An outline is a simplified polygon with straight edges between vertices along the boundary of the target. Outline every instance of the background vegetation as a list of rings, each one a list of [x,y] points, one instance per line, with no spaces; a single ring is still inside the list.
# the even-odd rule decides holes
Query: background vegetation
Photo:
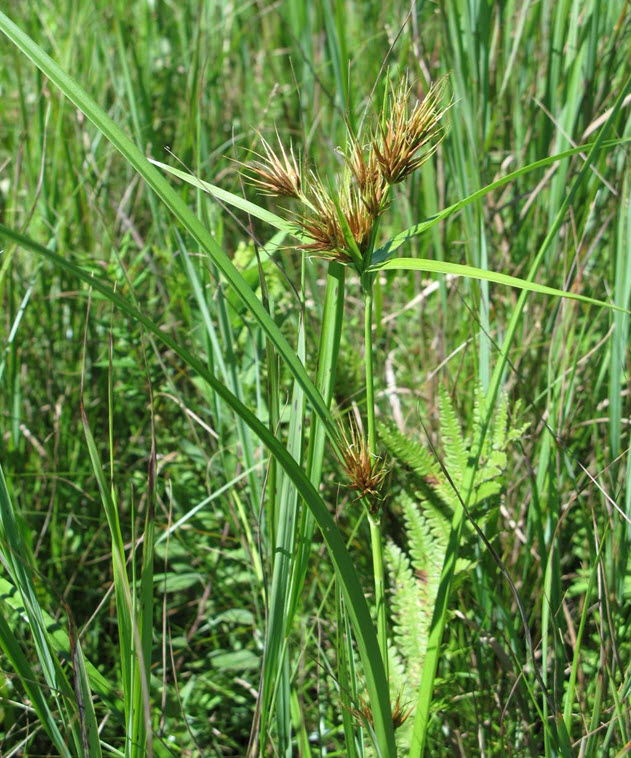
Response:
[[[303,398],[273,341],[230,287],[205,248],[104,136],[4,35],[0,63],[0,224],[35,241],[77,268],[59,265],[5,234],[0,265],[2,320],[0,367],[1,536],[0,659],[0,755],[212,755],[373,755],[365,668],[352,652],[351,617],[319,530],[312,538],[304,506],[257,436],[178,350],[188,350],[306,465],[316,422]],[[480,403],[498,366],[506,405],[507,455],[478,464],[502,479],[475,502],[477,530],[464,529],[427,716],[425,755],[626,755],[631,741],[629,414],[626,313],[531,293],[519,318],[519,291],[460,277],[381,271],[376,284],[373,341],[377,417],[390,462],[381,528],[392,568],[385,593],[391,609],[392,707],[407,678],[416,684],[401,700],[402,712],[414,711],[417,673],[395,561],[421,544],[413,516],[457,466],[458,444],[470,456],[482,425]],[[275,209],[241,178],[235,162],[259,147],[257,130],[275,145],[275,130],[326,177],[338,170],[348,129],[379,112],[389,78],[407,74],[417,97],[446,73],[453,93],[446,138],[430,161],[396,190],[378,231],[383,241],[520,167],[594,140],[609,117],[607,138],[630,138],[631,8],[626,0],[383,2],[341,0],[258,2],[65,2],[9,3],[2,10],[79,84],[148,157],[190,169],[195,176]],[[470,265],[525,278],[539,251],[538,282],[629,308],[631,277],[628,147],[619,143],[589,157],[586,150],[518,177],[403,245],[402,255]],[[234,264],[314,379],[322,336],[327,262],[308,258],[263,222],[169,176],[168,181]],[[369,525],[329,442],[316,484],[346,544],[370,605],[374,594]],[[359,279],[347,272],[341,341],[331,394],[334,411],[365,414],[363,327]],[[298,520],[305,583],[279,615],[289,625],[274,632],[282,650],[270,675],[270,596],[277,590],[274,547],[287,515]],[[440,520],[424,526],[432,565],[406,564],[408,588],[439,582],[457,500]],[[76,272],[108,282],[157,327],[150,329]],[[419,646],[427,645],[435,592],[417,625]],[[407,755],[414,713],[398,733],[400,754]],[[485,408],[496,423],[504,401],[498,396]],[[415,456],[429,452],[437,468],[424,470]]]

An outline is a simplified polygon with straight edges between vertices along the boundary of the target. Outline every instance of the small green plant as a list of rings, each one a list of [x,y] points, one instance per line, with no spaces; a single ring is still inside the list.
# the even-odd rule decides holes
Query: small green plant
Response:
[[[452,402],[446,391],[440,391],[439,411],[442,460],[418,440],[406,436],[392,424],[379,424],[379,435],[395,467],[401,472],[397,478],[402,489],[398,501],[402,509],[407,545],[403,548],[389,538],[386,545],[386,563],[391,586],[392,638],[390,650],[391,693],[412,708],[416,702],[442,570],[445,560],[454,512],[462,507],[468,482],[472,482],[472,493],[468,500],[468,512],[470,516],[455,567],[455,582],[463,581],[476,563],[475,545],[479,544],[472,522],[485,529],[488,541],[495,539],[497,510],[503,490],[507,461],[507,448],[511,442],[521,438],[528,424],[508,426],[508,398],[503,394],[493,414],[492,427],[485,436],[481,451],[476,451],[475,446],[486,418],[486,411],[483,391],[479,388],[475,396],[472,430],[465,436],[462,431]],[[399,745],[409,748],[412,727],[409,722],[399,735]],[[513,409],[514,418],[519,416],[519,403]]]

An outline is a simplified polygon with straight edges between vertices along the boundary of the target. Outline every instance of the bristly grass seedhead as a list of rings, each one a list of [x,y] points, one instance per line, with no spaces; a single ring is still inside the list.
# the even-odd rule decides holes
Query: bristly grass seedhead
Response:
[[[374,219],[383,213],[386,207],[387,183],[381,172],[375,151],[370,148],[367,159],[364,153],[364,149],[356,138],[349,132],[349,148],[346,158],[346,163],[356,183],[361,200],[370,216]]]
[[[310,172],[309,197],[303,199],[303,203],[310,209],[305,215],[299,214],[297,218],[298,225],[304,232],[308,240],[297,247],[316,256],[337,260],[343,263],[347,263],[352,259],[344,252],[346,246],[336,206],[328,191],[318,176],[314,172]]]
[[[369,211],[363,200],[363,196],[358,188],[347,181],[344,187],[340,199],[341,209],[347,222],[353,237],[360,251],[364,253],[370,241],[372,229],[375,218]]]
[[[264,193],[273,196],[284,196],[300,199],[302,195],[302,176],[299,164],[295,156],[291,144],[288,153],[284,148],[277,133],[277,138],[280,150],[277,154],[263,136],[260,137],[265,155],[257,154],[261,160],[252,162],[246,165],[255,175],[251,177],[251,181]]]
[[[348,434],[340,423],[341,448],[341,462],[350,480],[350,488],[358,492],[358,498],[367,498],[370,502],[370,508],[373,513],[378,510],[375,501],[381,501],[381,489],[388,470],[386,460],[372,454],[363,433],[355,419],[351,417]]]
[[[318,176],[310,171],[309,196],[302,201],[309,209],[309,213],[297,216],[297,222],[309,240],[297,246],[317,256],[334,259],[346,264],[352,260],[346,251],[347,245],[342,227],[340,215],[341,213],[360,252],[364,252],[370,241],[374,218],[367,209],[360,192],[347,175],[342,180],[342,186],[336,189],[337,204]]]
[[[437,149],[445,134],[441,121],[446,109],[441,106],[447,79],[443,79],[431,87],[422,100],[416,102],[410,113],[409,103],[412,87],[404,80],[398,88],[392,91],[390,99],[390,112],[381,126],[372,143],[382,175],[388,184],[395,184],[400,182],[421,166]]]
[[[302,239],[297,247],[315,256],[353,265],[362,275],[371,261],[378,220],[386,209],[390,186],[400,182],[425,162],[433,154],[445,134],[439,121],[444,113],[441,103],[446,83],[445,79],[431,88],[425,97],[410,110],[409,103],[412,88],[405,80],[390,93],[389,112],[364,146],[349,128],[344,156],[344,171],[330,190],[325,186],[316,171],[305,169],[297,159],[291,145],[287,151],[276,134],[279,148],[276,152],[261,135],[262,153],[253,153],[259,158],[246,165],[251,181],[264,194],[293,198],[299,201],[303,209],[295,213],[294,217]]]
[[[395,730],[401,727],[407,721],[413,709],[401,704],[401,694],[399,693],[392,709],[392,717],[393,727]],[[373,727],[374,721],[371,708],[363,697],[359,696],[358,708],[348,708],[349,712],[354,716],[363,724]]]

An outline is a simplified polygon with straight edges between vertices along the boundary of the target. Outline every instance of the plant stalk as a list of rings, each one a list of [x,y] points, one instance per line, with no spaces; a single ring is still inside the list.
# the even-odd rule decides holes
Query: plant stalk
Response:
[[[368,503],[368,507],[373,567],[378,642],[387,680],[389,676],[387,645],[387,624],[383,557],[381,533],[381,525],[380,510],[373,514],[373,503]],[[364,333],[365,351],[366,402],[367,436],[368,447],[370,455],[375,455],[376,437],[373,362],[372,337],[372,328],[373,294],[374,275],[365,274],[362,279],[365,308]]]
[[[372,321],[373,299],[373,290],[374,276],[370,274],[365,274],[362,278],[362,283],[365,307],[364,314],[365,367],[366,389],[366,409],[367,423],[368,445],[370,453],[374,455],[376,442],[375,419],[374,387],[373,366],[372,341]]]

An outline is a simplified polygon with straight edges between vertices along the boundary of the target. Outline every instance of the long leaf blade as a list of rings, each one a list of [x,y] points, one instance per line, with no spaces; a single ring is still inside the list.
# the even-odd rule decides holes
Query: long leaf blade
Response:
[[[448,274],[493,282],[499,284],[516,288],[526,291],[547,295],[575,300],[588,304],[628,313],[627,310],[615,304],[609,303],[575,293],[558,289],[509,275],[478,268],[472,266],[428,259],[402,258],[397,258],[386,261],[371,268],[372,271],[387,270],[420,271],[430,273]]]
[[[287,340],[257,297],[227,255],[175,191],[130,139],[107,115],[86,92],[25,33],[0,10],[0,30],[73,102],[135,169],[200,246],[211,258],[240,299],[268,336],[289,369],[299,382],[315,411],[321,419],[331,439],[333,446],[337,446],[337,434],[334,420],[323,399]]]

